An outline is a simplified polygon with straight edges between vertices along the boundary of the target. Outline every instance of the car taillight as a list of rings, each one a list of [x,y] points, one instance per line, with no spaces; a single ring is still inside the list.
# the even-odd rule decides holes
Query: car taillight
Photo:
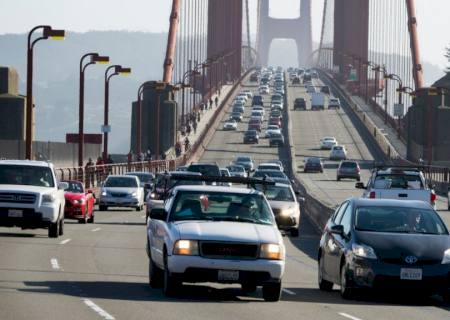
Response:
[[[434,205],[437,198],[436,194],[435,194],[433,190],[430,195],[430,200],[431,204],[432,204]]]
[[[369,195],[370,200],[371,199],[374,199],[376,195],[375,192],[376,191],[371,191]]]

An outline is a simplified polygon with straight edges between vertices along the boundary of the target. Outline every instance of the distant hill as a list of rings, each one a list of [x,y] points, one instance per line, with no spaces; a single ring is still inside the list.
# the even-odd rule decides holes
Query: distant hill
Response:
[[[41,41],[35,46],[34,91],[37,110],[36,115],[36,139],[44,141],[64,141],[66,132],[78,132],[78,113],[79,59],[86,52],[97,52],[111,57],[111,63],[131,67],[133,71],[129,78],[116,77],[111,80],[110,109],[110,122],[112,126],[112,132],[110,136],[110,149],[112,153],[124,153],[129,151],[130,117],[131,101],[135,100],[139,84],[147,80],[159,80],[162,76],[162,67],[166,47],[167,35],[163,33],[158,34],[138,32],[114,31],[99,32],[95,31],[84,33],[68,32],[65,41]],[[85,95],[85,132],[100,133],[100,126],[103,122],[104,76],[105,65],[89,66],[86,74]],[[26,35],[0,35],[0,65],[12,66],[18,70],[21,82],[20,93],[25,94],[26,64]],[[270,65],[296,66],[296,49],[293,41],[279,40],[274,42],[270,55]],[[445,74],[437,67],[424,62],[426,82],[430,84]]]
[[[110,143],[111,152],[127,152],[129,148],[130,120],[131,101],[136,99],[137,89],[140,83],[147,80],[161,80],[163,62],[167,38],[167,34],[156,34],[137,32],[115,31],[106,32],[68,33],[65,41],[41,41],[35,46],[34,90],[36,105],[36,140],[51,141],[64,141],[66,132],[77,132],[78,125],[79,58],[87,52],[96,52],[110,56],[112,64],[119,64],[132,68],[132,74],[128,77],[114,77],[110,83],[110,121],[112,128]],[[95,65],[89,67],[86,72],[85,97],[85,126],[87,132],[100,133],[100,126],[103,122],[104,84],[104,75],[105,65]],[[12,66],[18,70],[20,78],[20,93],[25,94],[26,66],[26,35],[0,35],[0,65]]]

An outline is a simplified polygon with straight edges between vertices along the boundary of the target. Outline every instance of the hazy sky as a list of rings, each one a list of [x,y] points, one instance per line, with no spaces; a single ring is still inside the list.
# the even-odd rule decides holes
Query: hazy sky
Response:
[[[55,27],[80,32],[92,30],[123,30],[160,32],[167,31],[171,0],[33,0],[0,0],[0,19],[1,23],[0,34],[9,33],[22,33],[27,31],[32,27],[39,24],[48,24]],[[422,59],[443,67],[448,64],[443,56],[445,47],[450,44],[450,0],[416,0],[417,6]],[[279,17],[292,17],[295,13],[298,6],[298,0],[271,0],[271,15]],[[323,0],[313,0],[313,29],[315,41],[319,39]],[[252,12],[256,12],[255,7],[256,0],[250,0]]]

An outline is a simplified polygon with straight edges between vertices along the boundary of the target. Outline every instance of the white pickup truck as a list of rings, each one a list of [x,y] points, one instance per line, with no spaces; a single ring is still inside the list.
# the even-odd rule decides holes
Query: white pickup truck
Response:
[[[183,282],[192,282],[240,283],[244,292],[254,292],[257,286],[262,286],[263,298],[267,301],[276,301],[280,300],[285,263],[285,247],[270,206],[263,193],[252,189],[222,187],[216,186],[179,186],[173,189],[163,208],[152,208],[147,226],[147,251],[149,258],[149,282],[152,287],[163,287],[164,294],[171,295],[176,294]]]
[[[356,183],[356,188],[364,189],[362,197],[369,198],[397,199],[402,200],[420,200],[428,203],[434,208],[436,204],[436,195],[433,189],[427,185],[423,174],[419,169],[410,167],[381,167],[374,170],[366,186],[361,182]]]
[[[25,229],[48,228],[48,236],[54,238],[63,234],[64,220],[64,208],[65,204],[64,189],[68,188],[67,183],[63,182],[58,183],[52,163],[39,161],[19,160],[2,160],[0,163],[0,226],[9,227],[17,226]]]

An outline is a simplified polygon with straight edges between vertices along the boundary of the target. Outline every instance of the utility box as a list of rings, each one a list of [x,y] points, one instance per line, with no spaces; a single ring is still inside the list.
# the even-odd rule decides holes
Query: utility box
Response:
[[[17,71],[13,68],[2,66],[0,66],[0,95],[3,94],[18,95],[18,75]]]

